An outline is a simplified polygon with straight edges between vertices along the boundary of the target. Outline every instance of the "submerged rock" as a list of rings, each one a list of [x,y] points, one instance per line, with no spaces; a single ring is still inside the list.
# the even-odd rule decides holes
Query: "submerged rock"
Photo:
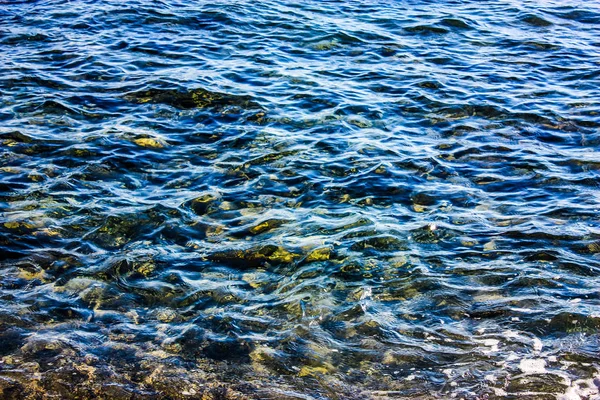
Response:
[[[201,195],[186,203],[197,215],[204,215],[211,210],[216,209],[217,205],[217,200],[219,200],[219,197],[217,193],[212,193],[208,192]]]
[[[326,261],[330,259],[332,257],[333,253],[333,249],[330,247],[320,247],[311,251],[306,258],[305,261],[308,262]]]
[[[380,236],[368,238],[355,243],[351,246],[351,250],[357,251],[364,250],[392,251],[408,250],[407,242],[390,235],[380,235]]]
[[[207,257],[210,261],[219,262],[242,268],[253,268],[265,265],[266,263],[275,264],[290,263],[299,258],[299,255],[291,252],[280,246],[270,245],[254,247],[243,250],[227,250],[215,252],[211,254]]]
[[[134,140],[134,144],[135,143],[140,146],[150,148],[161,148],[165,147],[165,143],[161,140],[152,138],[141,138]]]
[[[267,219],[250,228],[249,230],[252,234],[256,235],[261,233],[270,231],[279,227],[287,223],[291,222],[290,220],[282,219]]]
[[[156,319],[161,322],[164,323],[168,323],[172,322],[178,318],[178,315],[174,310],[165,308],[161,308],[161,309],[156,310]]]
[[[215,107],[222,108],[229,106],[233,106],[246,109],[257,109],[262,107],[257,102],[253,101],[250,96],[234,95],[218,92],[214,92],[201,88],[196,88],[185,91],[181,91],[173,89],[150,89],[132,93],[125,95],[125,99],[137,103],[160,103],[167,104],[180,109],[209,108]]]
[[[322,366],[303,366],[298,373],[298,376],[301,377],[313,376],[324,375],[329,374],[332,369],[332,367],[330,368]]]

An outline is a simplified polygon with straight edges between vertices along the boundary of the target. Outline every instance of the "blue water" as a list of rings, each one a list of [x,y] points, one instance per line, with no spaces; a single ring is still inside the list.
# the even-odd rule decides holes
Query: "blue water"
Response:
[[[600,4],[593,1],[246,1],[188,2],[142,1],[3,1],[0,10],[0,398],[47,398],[376,399],[392,398],[537,399],[591,399],[600,397],[600,152]]]

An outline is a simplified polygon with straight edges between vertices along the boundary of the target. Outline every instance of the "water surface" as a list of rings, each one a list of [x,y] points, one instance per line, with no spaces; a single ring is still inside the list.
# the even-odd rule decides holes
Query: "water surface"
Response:
[[[244,1],[191,2],[143,1],[18,1],[0,3],[0,388],[3,398],[252,398],[271,399],[461,398],[564,399],[597,398],[600,384],[600,187],[600,6],[594,1]]]

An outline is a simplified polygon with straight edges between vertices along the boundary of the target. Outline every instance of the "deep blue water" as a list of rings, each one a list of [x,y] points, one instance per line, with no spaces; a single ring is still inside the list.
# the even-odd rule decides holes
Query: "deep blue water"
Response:
[[[594,1],[246,1],[188,2],[142,1],[0,1],[0,398],[137,398],[383,399],[387,398],[542,399],[600,399],[600,4]]]

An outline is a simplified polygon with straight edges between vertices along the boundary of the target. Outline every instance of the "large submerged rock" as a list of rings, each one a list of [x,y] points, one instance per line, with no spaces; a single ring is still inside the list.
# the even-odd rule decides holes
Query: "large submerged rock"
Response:
[[[291,252],[280,246],[268,245],[252,247],[247,249],[231,249],[215,252],[207,256],[208,260],[233,266],[239,268],[254,268],[266,265],[266,263],[271,264],[291,263],[298,259],[299,255]]]
[[[215,108],[236,107],[244,109],[262,109],[262,107],[249,96],[241,95],[235,95],[224,93],[211,91],[201,88],[197,88],[183,91],[174,89],[151,89],[130,93],[124,96],[127,100],[137,103],[158,103],[167,104],[180,109],[209,108]]]

